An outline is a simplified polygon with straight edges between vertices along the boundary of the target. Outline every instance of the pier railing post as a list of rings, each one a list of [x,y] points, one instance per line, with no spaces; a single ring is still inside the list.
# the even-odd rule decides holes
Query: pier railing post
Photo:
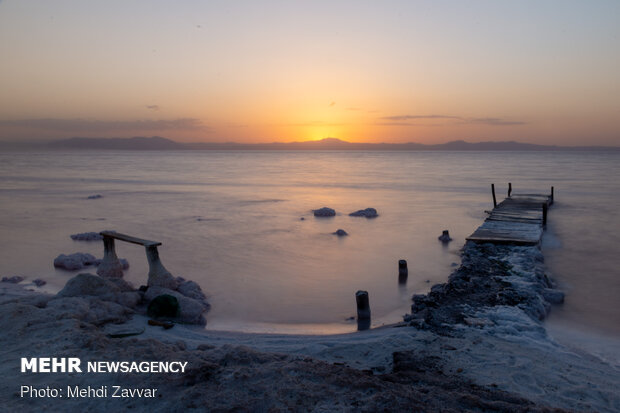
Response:
[[[551,185],[550,201],[551,204],[553,204],[554,200],[554,187],[552,186]]]
[[[494,208],[497,207],[497,203],[496,199],[495,188],[494,184],[491,185],[493,200]]]
[[[107,277],[122,278],[123,276],[122,265],[119,260],[116,254],[115,249],[115,245],[114,238],[103,235],[104,251],[104,256],[100,264],[97,269],[97,274],[102,277]]]
[[[512,189],[512,185],[509,181],[508,186],[508,191],[507,196],[510,197],[511,195]]]
[[[178,283],[174,277],[163,265],[160,260],[158,252],[157,245],[146,245],[145,247],[147,259],[149,267],[147,286],[159,286],[172,289],[176,289]]]

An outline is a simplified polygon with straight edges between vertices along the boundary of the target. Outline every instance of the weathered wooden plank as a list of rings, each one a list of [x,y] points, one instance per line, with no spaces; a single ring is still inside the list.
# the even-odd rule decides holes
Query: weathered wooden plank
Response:
[[[519,245],[535,245],[539,243],[542,237],[543,229],[543,205],[548,206],[551,202],[550,195],[532,194],[513,194],[500,203],[490,212],[489,216],[485,221],[467,240],[477,242],[504,243]]]
[[[153,241],[139,238],[124,234],[116,232],[110,231],[103,231],[99,233],[105,237],[109,237],[136,244],[146,246],[157,246],[162,245],[161,242]]]

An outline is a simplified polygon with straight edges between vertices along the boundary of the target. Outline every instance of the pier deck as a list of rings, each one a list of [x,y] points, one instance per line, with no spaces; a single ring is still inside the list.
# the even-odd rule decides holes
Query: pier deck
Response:
[[[500,203],[489,213],[489,217],[483,223],[467,240],[479,243],[488,243],[522,245],[538,245],[542,237],[547,208],[553,203],[553,195],[531,194],[513,194]]]

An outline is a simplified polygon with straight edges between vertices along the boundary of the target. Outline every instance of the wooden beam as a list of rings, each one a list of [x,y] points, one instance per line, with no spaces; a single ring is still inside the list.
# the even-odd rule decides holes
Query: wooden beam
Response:
[[[149,246],[159,246],[163,244],[160,242],[143,239],[124,234],[112,231],[103,231],[99,233],[104,237],[108,237],[135,244],[142,245],[146,247]]]

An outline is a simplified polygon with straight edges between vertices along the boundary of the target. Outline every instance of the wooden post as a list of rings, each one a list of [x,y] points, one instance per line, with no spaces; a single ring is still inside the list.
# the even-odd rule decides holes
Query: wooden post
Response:
[[[554,188],[555,187],[551,186],[550,203],[553,204],[554,200]]]
[[[492,187],[492,191],[493,201],[494,207],[497,207],[497,202],[496,200],[495,187],[493,183],[491,186]]]
[[[122,278],[123,276],[122,265],[119,260],[116,254],[115,249],[115,245],[114,238],[109,236],[103,235],[104,251],[104,256],[101,263],[98,267],[96,272],[98,276],[105,277]]]
[[[399,260],[398,264],[399,270],[399,284],[404,284],[407,282],[408,274],[407,261],[405,260]]]
[[[369,320],[371,316],[371,312],[370,310],[368,292],[360,290],[356,292],[356,298],[357,310],[358,320],[362,319]]]
[[[511,195],[512,189],[512,185],[509,181],[508,186],[508,194],[507,194],[509,198]]]
[[[178,286],[178,282],[175,278],[163,265],[160,260],[157,248],[157,245],[146,245],[145,247],[147,259],[149,267],[147,286],[159,286],[175,290]]]
[[[370,328],[370,323],[371,319],[370,312],[369,300],[367,291],[357,291],[356,294],[357,311],[357,315],[358,331],[366,330]]]
[[[548,207],[547,203],[543,203],[542,206],[542,222],[543,226],[546,226],[547,218]]]

